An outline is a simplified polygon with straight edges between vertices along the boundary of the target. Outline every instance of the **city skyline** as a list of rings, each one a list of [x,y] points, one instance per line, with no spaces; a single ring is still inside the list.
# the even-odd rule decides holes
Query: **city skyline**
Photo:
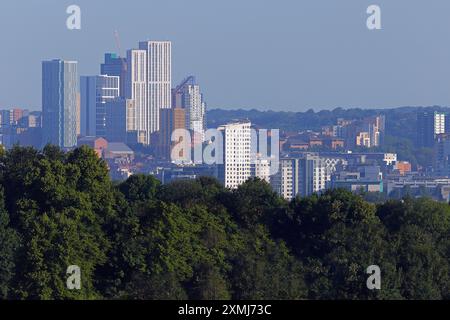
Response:
[[[450,73],[450,47],[442,41],[448,28],[445,15],[450,4],[437,0],[432,7],[418,1],[398,1],[392,4],[385,0],[375,1],[382,9],[382,30],[370,31],[366,28],[367,8],[373,1],[348,1],[338,4],[331,1],[284,1],[283,5],[257,1],[214,3],[198,0],[187,5],[179,1],[153,1],[148,4],[133,1],[132,5],[118,2],[115,6],[107,6],[105,1],[91,2],[80,0],[76,3],[82,8],[82,30],[69,31],[65,26],[67,1],[56,5],[50,1],[27,3],[23,1],[5,2],[0,18],[10,28],[2,28],[2,45],[10,49],[1,53],[2,75],[0,84],[6,94],[0,95],[0,108],[24,107],[33,110],[40,110],[39,61],[57,58],[79,61],[80,74],[96,74],[104,52],[115,52],[124,57],[126,48],[132,48],[143,39],[171,40],[174,45],[174,68],[173,83],[178,83],[189,74],[194,74],[199,78],[211,108],[233,108],[298,111],[354,107],[379,108],[405,106],[450,105],[450,83],[446,75]],[[31,29],[35,30],[33,54],[26,50],[27,42],[16,40],[29,37]],[[120,33],[121,49],[115,45],[114,34],[116,30]],[[18,88],[24,86],[28,94],[23,96]],[[139,27],[126,21],[140,21]]]

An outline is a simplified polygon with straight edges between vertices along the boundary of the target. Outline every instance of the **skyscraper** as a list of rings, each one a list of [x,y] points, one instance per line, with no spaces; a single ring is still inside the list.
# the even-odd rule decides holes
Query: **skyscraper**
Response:
[[[172,97],[175,107],[183,107],[186,111],[186,128],[190,130],[194,133],[194,137],[199,136],[201,141],[199,141],[200,143],[204,141],[205,137],[206,119],[206,104],[204,100],[199,86],[196,81],[195,77],[189,75],[178,87],[173,90]]]
[[[105,137],[108,142],[118,142],[127,143],[127,119],[128,111],[134,107],[132,100],[127,100],[122,98],[119,98],[106,102],[105,106],[106,114],[106,118]]]
[[[150,140],[149,128],[150,124],[149,122],[150,118],[148,106],[147,66],[147,51],[133,49],[127,51],[127,61],[128,65],[127,70],[126,98],[134,101],[133,110],[130,110],[127,127],[127,131],[134,132],[138,143],[149,144]]]
[[[70,148],[76,146],[77,142],[76,127],[76,116],[78,84],[78,73],[77,69],[78,63],[75,61],[51,60],[42,62],[42,96],[43,118],[43,144],[50,143],[65,148]]]
[[[171,93],[172,85],[172,68],[171,64],[172,50],[172,46],[170,41],[145,41],[139,43],[139,49],[146,51],[147,63],[147,110],[145,115],[147,123],[148,137],[154,132],[159,131],[160,121],[160,109],[168,109],[172,107],[172,97]]]
[[[120,77],[116,76],[111,76],[102,75],[98,76],[81,76],[81,109],[80,113],[81,131],[81,136],[90,136],[105,137],[106,133],[106,103],[119,97],[120,91]]]
[[[417,121],[417,139],[416,144],[418,147],[422,147],[433,148],[435,143],[435,139],[437,135],[446,133],[446,129],[445,125],[446,121],[446,114],[442,112],[423,112],[418,114]]]
[[[251,140],[252,136],[251,131],[251,123],[246,121],[224,125],[217,129],[223,133],[223,164],[218,165],[219,174],[219,178],[223,183],[226,188],[235,189],[248,180],[251,176]]]
[[[104,58],[104,62],[101,66],[101,75],[115,76],[120,77],[120,97],[125,97],[126,93],[125,87],[126,83],[127,69],[127,62],[126,58],[123,58],[113,53],[106,53]]]

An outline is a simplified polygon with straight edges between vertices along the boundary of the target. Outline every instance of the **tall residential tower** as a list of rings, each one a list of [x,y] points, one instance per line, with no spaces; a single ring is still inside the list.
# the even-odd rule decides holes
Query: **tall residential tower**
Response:
[[[218,170],[219,178],[226,188],[235,189],[248,180],[251,176],[251,140],[252,136],[251,131],[251,123],[246,121],[240,122],[232,123],[219,127],[218,129],[223,135],[223,164],[218,165]]]
[[[78,81],[78,73],[77,69],[78,63],[75,61],[51,60],[42,62],[42,96],[43,118],[43,144],[51,143],[62,148],[70,148],[77,145],[76,122],[77,124],[77,103]]]
[[[446,127],[446,114],[442,112],[423,112],[418,114],[417,119],[417,138],[416,145],[419,147],[424,147],[433,148],[434,146],[437,135],[446,133],[449,130]]]
[[[148,111],[147,70],[147,52],[144,50],[139,50],[133,49],[127,51],[127,61],[128,65],[127,70],[127,76],[126,95],[127,99],[131,99],[134,103],[127,122],[127,131],[135,133],[138,142],[144,144],[150,144],[149,132],[149,122],[150,116]]]
[[[189,76],[178,86],[173,91],[173,95],[172,100],[174,107],[180,107],[186,110],[186,128],[192,131],[195,138],[198,134],[200,138],[198,142],[201,143],[205,140],[206,116],[206,104],[200,89],[200,87],[193,76]]]
[[[159,131],[160,121],[160,109],[168,109],[172,107],[171,95],[172,83],[172,67],[171,63],[172,53],[172,45],[170,41],[145,41],[139,43],[139,49],[146,51],[147,61],[147,108],[148,136],[152,133]]]

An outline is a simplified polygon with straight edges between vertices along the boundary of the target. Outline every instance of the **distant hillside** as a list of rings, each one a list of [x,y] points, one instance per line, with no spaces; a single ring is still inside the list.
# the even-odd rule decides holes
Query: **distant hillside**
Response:
[[[268,129],[277,128],[287,131],[296,131],[310,129],[317,130],[324,126],[335,124],[338,118],[353,119],[358,119],[383,113],[386,117],[386,127],[388,135],[396,137],[414,140],[416,132],[415,130],[417,113],[426,110],[430,111],[437,110],[450,112],[450,108],[436,106],[432,107],[405,107],[390,109],[345,109],[339,108],[332,110],[325,110],[317,112],[311,110],[304,112],[287,112],[248,110],[229,110],[215,109],[208,111],[208,127],[216,127],[227,122],[239,119],[249,119],[254,125]]]

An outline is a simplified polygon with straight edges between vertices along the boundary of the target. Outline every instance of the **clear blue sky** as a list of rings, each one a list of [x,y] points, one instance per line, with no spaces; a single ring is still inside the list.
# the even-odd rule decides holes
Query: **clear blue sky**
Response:
[[[114,29],[120,32],[123,50],[137,46],[138,41],[148,39],[173,41],[173,68],[174,84],[189,74],[195,74],[202,86],[210,108],[252,108],[302,111],[310,108],[321,109],[338,107],[386,107],[408,105],[450,105],[450,0],[188,0],[2,0],[0,6],[0,107],[7,108],[15,106],[39,109],[41,102],[41,60],[59,58],[79,61],[80,74],[97,74],[104,52],[117,51],[113,35]],[[78,4],[82,10],[82,31],[70,31],[66,29],[66,7],[71,4]],[[382,31],[369,31],[366,27],[366,9],[372,3],[382,7]]]

